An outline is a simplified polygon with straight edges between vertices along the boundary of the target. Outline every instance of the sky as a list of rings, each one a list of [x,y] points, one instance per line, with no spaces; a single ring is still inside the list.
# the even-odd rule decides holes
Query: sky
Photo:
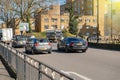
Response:
[[[60,4],[61,5],[65,3],[67,1],[65,0],[59,0]]]
[[[120,0],[111,0],[114,2],[120,2]]]

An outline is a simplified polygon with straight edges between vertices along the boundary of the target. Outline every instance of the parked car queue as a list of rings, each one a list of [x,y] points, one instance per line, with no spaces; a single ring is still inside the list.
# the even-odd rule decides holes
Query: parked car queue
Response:
[[[13,39],[12,43],[12,47],[16,48],[20,47],[24,47],[25,48],[25,52],[28,53],[33,54],[43,52],[52,53],[52,43],[46,38],[35,38],[34,36],[30,37],[22,36],[14,36]],[[81,38],[73,37],[65,37],[65,38],[57,42],[57,50],[59,51],[61,50],[66,52],[67,53],[71,52],[72,51],[79,51],[86,52],[86,51],[88,48],[88,42],[85,40]]]

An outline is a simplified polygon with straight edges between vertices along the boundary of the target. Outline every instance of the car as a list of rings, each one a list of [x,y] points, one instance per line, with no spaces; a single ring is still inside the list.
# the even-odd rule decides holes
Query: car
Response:
[[[12,40],[12,47],[16,48],[19,47],[24,47],[26,44],[26,40],[27,38],[25,36],[21,35],[15,35]]]
[[[40,52],[45,52],[52,53],[52,45],[48,39],[46,38],[38,38],[40,39],[34,38],[29,38],[27,41],[25,48],[25,52],[28,53],[32,53],[32,54]]]
[[[68,53],[68,52],[73,51],[80,51],[81,49],[82,52],[86,52],[86,51],[88,48],[88,42],[85,40],[81,38],[73,37],[65,37],[65,38],[57,43],[57,49],[59,50],[63,50]]]

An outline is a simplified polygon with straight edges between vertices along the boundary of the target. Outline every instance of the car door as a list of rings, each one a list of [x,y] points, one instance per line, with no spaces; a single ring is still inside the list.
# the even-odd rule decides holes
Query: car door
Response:
[[[27,44],[27,48],[30,52],[31,50],[34,45],[34,39],[29,39]]]
[[[61,43],[61,48],[65,48],[67,38],[66,40],[66,38],[62,40]]]

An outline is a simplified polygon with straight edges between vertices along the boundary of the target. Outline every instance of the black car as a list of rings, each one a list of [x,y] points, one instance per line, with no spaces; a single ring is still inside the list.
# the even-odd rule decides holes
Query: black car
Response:
[[[88,47],[88,42],[81,38],[73,37],[67,37],[62,40],[58,42],[57,46],[58,50],[64,49],[66,53],[67,52],[72,51],[77,51],[81,50],[82,52],[86,52],[86,51]]]

